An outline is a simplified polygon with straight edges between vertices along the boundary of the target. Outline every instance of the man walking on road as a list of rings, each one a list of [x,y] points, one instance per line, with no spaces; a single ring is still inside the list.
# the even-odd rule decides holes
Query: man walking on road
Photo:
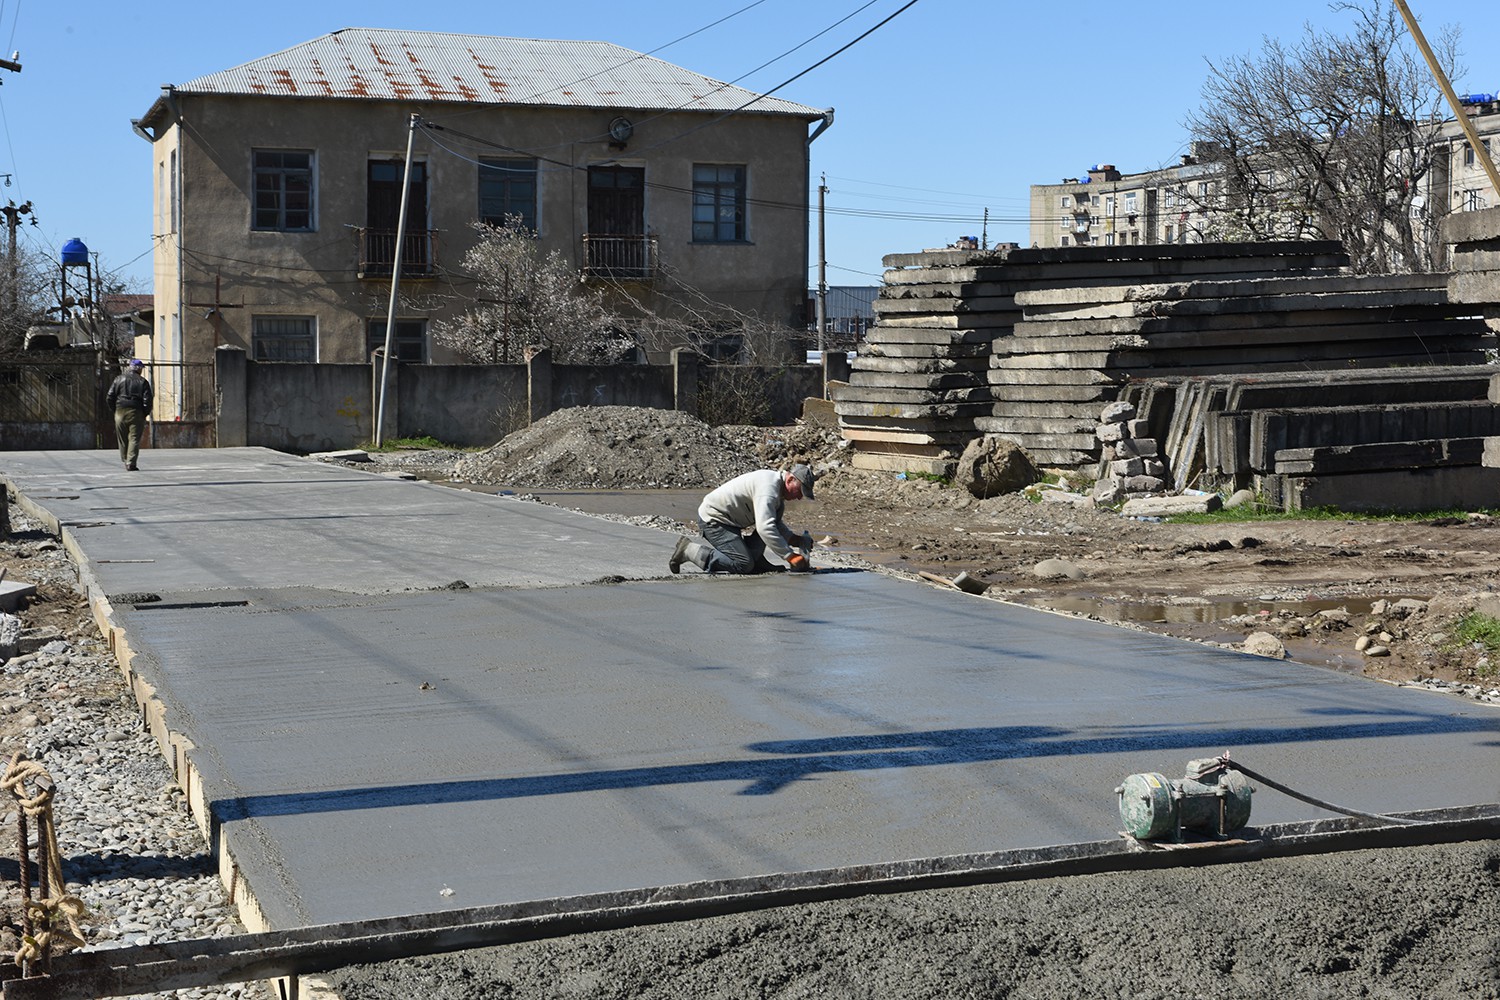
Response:
[[[107,406],[113,410],[120,457],[127,471],[136,471],[140,440],[153,400],[153,390],[150,382],[143,374],[144,363],[137,358],[129,362],[128,368],[113,381],[106,395]]]
[[[794,573],[810,570],[808,555],[813,543],[809,533],[794,534],[782,520],[785,500],[814,499],[814,475],[811,467],[799,463],[786,472],[764,469],[740,475],[710,492],[699,507],[698,518],[706,544],[680,537],[668,564],[675,575],[686,561],[709,573],[753,574],[774,571],[780,568],[766,558],[767,551],[785,562]]]

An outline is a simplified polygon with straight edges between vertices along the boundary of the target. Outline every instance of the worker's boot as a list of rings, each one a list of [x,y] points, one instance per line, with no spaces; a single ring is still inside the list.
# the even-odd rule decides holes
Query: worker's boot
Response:
[[[688,537],[682,535],[677,542],[669,562],[669,569],[674,574],[678,574],[684,562],[691,563],[701,569],[707,571],[710,557],[713,551],[709,546],[699,543],[692,542]]]

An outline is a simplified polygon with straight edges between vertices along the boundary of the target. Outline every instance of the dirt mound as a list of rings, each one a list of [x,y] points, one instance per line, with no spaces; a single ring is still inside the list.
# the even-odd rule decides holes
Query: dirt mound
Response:
[[[558,411],[507,437],[490,449],[460,459],[454,478],[474,483],[557,488],[707,488],[762,465],[761,459],[745,450],[743,441],[682,412],[644,407],[608,406],[570,408]]]

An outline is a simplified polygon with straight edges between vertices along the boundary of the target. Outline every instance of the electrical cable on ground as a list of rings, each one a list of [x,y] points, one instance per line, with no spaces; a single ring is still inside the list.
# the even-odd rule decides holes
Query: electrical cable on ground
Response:
[[[1222,767],[1239,771],[1250,778],[1291,797],[1327,810],[1349,816],[1395,825],[1422,825],[1421,821],[1380,814],[1370,813],[1342,806],[1296,791],[1230,759],[1227,752],[1219,758]]]

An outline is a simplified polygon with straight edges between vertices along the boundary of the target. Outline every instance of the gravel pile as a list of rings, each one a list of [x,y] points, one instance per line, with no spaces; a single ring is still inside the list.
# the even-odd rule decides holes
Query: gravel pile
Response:
[[[37,524],[12,507],[12,538],[0,542],[0,564],[9,567],[9,578],[38,584],[38,601],[19,613],[26,647],[37,646],[0,664],[0,743],[7,765],[17,751],[42,764],[57,786],[53,812],[68,889],[88,907],[82,926],[89,951],[158,942],[244,933],[230,905],[203,837],[185,807],[184,797],[154,741],[143,731],[138,711],[75,586],[77,574],[62,549]],[[10,978],[20,929],[20,891],[12,873],[0,884],[0,966]],[[259,983],[151,994],[147,996],[205,998],[270,998]],[[17,804],[8,795],[0,804],[0,857],[16,859]]]
[[[572,488],[699,488],[713,485],[760,466],[755,457],[743,451],[731,436],[679,411],[634,407],[606,406],[562,409],[511,435],[488,450],[461,458],[454,473],[458,480],[482,484]]]

